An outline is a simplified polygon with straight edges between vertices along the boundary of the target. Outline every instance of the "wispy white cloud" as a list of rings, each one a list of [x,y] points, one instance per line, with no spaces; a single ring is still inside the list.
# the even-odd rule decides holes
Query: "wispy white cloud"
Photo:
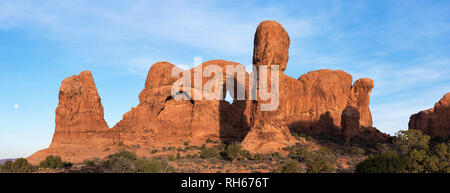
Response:
[[[205,60],[211,56],[236,59],[250,69],[254,31],[260,21],[268,19],[278,20],[286,28],[291,38],[291,50],[287,73],[295,78],[308,71],[325,68],[342,69],[353,75],[354,79],[368,77],[375,80],[375,87],[372,94],[372,108],[375,125],[381,129],[403,128],[410,114],[435,102],[445,92],[450,90],[450,59],[448,55],[450,39],[450,27],[448,7],[427,2],[391,1],[376,3],[369,1],[348,2],[344,1],[289,1],[265,3],[258,1],[233,2],[207,1],[95,1],[80,0],[74,1],[6,1],[0,1],[0,29],[22,29],[33,36],[46,38],[60,42],[62,48],[79,59],[81,64],[113,66],[130,73],[145,76],[150,65],[158,61],[168,61],[186,68],[191,66],[194,56],[202,56]]]

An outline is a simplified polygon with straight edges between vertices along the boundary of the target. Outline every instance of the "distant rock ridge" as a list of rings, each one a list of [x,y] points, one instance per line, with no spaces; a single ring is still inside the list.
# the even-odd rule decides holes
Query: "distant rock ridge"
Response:
[[[423,133],[428,135],[433,138],[449,139],[450,135],[450,93],[446,93],[439,102],[436,103],[434,107],[427,110],[421,111],[415,114],[411,115],[410,120],[408,125],[410,129],[421,130]]]
[[[370,93],[374,86],[373,80],[366,78],[356,80],[353,84],[352,76],[340,70],[320,70],[309,72],[296,79],[284,74],[289,58],[289,37],[282,25],[275,21],[263,21],[256,30],[254,42],[253,65],[257,71],[252,73],[244,72],[245,83],[235,81],[236,86],[245,88],[245,100],[238,100],[234,93],[232,104],[224,100],[197,100],[193,95],[202,91],[193,84],[190,88],[191,96],[187,96],[189,100],[174,100],[171,93],[172,86],[179,78],[171,76],[172,69],[178,67],[168,62],[159,62],[151,65],[144,88],[139,96],[139,104],[124,115],[122,120],[112,128],[108,127],[103,117],[103,108],[91,73],[86,71],[66,79],[62,83],[59,96],[59,102],[56,112],[56,121],[55,133],[50,147],[35,153],[27,159],[36,164],[50,154],[59,155],[66,161],[79,162],[96,157],[104,157],[124,147],[131,148],[140,156],[151,156],[152,149],[169,146],[180,147],[187,141],[192,145],[203,145],[207,139],[216,140],[226,143],[240,142],[244,148],[254,153],[266,153],[280,151],[285,147],[300,142],[292,136],[291,132],[330,135],[341,137],[347,140],[357,137],[373,140],[383,139],[387,137],[372,126],[372,118],[369,107]],[[260,106],[268,102],[260,99],[254,100],[249,99],[249,77],[259,71],[262,65],[279,66],[279,107],[273,111],[261,111]],[[245,69],[241,64],[223,60],[211,60],[184,72],[194,74],[195,70],[204,69],[210,65],[218,65],[224,73],[227,65]],[[230,79],[237,78],[226,75],[219,82],[223,85]],[[212,78],[201,77],[202,86]],[[225,86],[222,93],[230,92]]]
[[[1,159],[0,162],[0,164],[2,164],[8,161],[12,161],[13,162],[17,159]]]

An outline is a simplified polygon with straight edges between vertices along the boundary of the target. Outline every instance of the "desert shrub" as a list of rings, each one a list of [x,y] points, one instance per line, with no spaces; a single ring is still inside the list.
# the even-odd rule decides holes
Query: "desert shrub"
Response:
[[[400,131],[394,141],[394,145],[399,154],[400,158],[405,164],[405,168],[406,172],[413,173],[425,173],[448,172],[450,169],[449,165],[450,161],[448,149],[448,144],[443,143],[435,145],[434,148],[430,143],[430,136],[422,134],[421,130],[408,130],[406,131]]]
[[[166,173],[173,172],[176,170],[171,166],[170,166],[168,162],[164,159],[156,158],[152,158],[154,159],[137,159],[134,164],[135,164],[135,166],[136,172],[143,173]]]
[[[183,145],[185,146],[184,150],[186,151],[190,149],[191,148],[190,145],[190,141],[183,141]]]
[[[167,159],[170,161],[174,161],[175,159],[174,155],[169,155]]]
[[[441,144],[437,144],[433,149],[434,154],[438,160],[439,163],[438,164],[439,172],[446,173],[450,173],[450,144],[440,143]]]
[[[301,162],[310,162],[314,160],[319,154],[315,152],[310,151],[305,148],[301,146],[297,146],[292,152],[291,150],[291,156]]]
[[[290,162],[286,162],[280,165],[271,172],[273,173],[301,173],[300,164],[298,162],[292,161],[288,161]]]
[[[47,156],[45,160],[41,161],[39,165],[40,168],[48,168],[52,169],[63,168],[63,163],[60,156],[56,156],[51,155]]]
[[[446,159],[450,159],[450,150],[449,145],[444,143],[441,143],[437,145],[434,148],[434,153],[438,158],[442,160]]]
[[[408,130],[398,132],[397,136],[394,140],[391,148],[386,144],[378,144],[377,147],[381,153],[376,155],[372,155],[357,166],[356,172],[391,172],[426,173],[446,172],[450,172],[450,159],[448,147],[448,144],[442,143],[434,145],[430,143],[430,136],[422,134],[421,130]]]
[[[113,172],[120,173],[131,173],[136,172],[135,168],[134,168],[133,164],[137,159],[136,155],[134,153],[124,150],[119,150],[119,152],[108,156],[104,163],[104,166],[108,168]]]
[[[155,149],[151,151],[151,154],[154,154],[158,152],[159,151]]]
[[[272,155],[273,158],[277,159],[281,159],[282,157],[280,153],[278,152],[274,152]]]
[[[219,143],[213,146],[213,147],[217,149],[219,152],[224,151],[226,150],[227,146],[228,145],[223,143]]]
[[[219,141],[215,141],[209,138],[206,140],[206,143],[219,143]]]
[[[12,163],[14,162],[7,160],[9,161],[5,161],[1,166],[0,164],[0,173],[7,173],[12,172]]]
[[[103,162],[103,166],[107,169],[112,172],[121,173],[159,173],[174,172],[174,167],[170,166],[166,159],[158,158],[148,159],[142,158],[138,158],[134,153],[124,150],[119,150],[119,152],[111,155],[107,157],[107,159]],[[94,161],[94,165],[99,165]]]
[[[301,162],[305,162],[309,160],[312,155],[307,149],[301,146],[297,146],[293,147],[290,147],[288,150],[290,151],[290,155],[294,158]]]
[[[86,166],[91,167],[103,167],[105,164],[102,159],[101,159],[97,157],[91,160],[85,160],[84,163]]]
[[[387,152],[388,153],[383,153],[376,155],[370,155],[369,158],[363,161],[356,165],[355,173],[400,173],[405,172],[405,165],[402,161],[396,154]]]
[[[427,151],[422,149],[423,150],[412,149],[414,150],[409,151],[407,154],[402,156],[402,161],[406,164],[405,166],[407,172],[412,173],[434,173],[447,170],[445,169],[447,168],[440,168],[441,165],[438,157],[434,155],[430,155]]]
[[[206,145],[202,145],[200,149],[200,156],[205,159],[208,158],[214,158],[219,156],[219,153],[216,148],[207,148]]]
[[[28,173],[33,171],[34,169],[34,168],[27,160],[23,158],[18,158],[20,159],[17,159],[13,162],[12,162],[10,166],[10,170],[7,172],[18,173]]]
[[[419,150],[423,150],[428,151],[429,149],[429,145],[430,137],[427,135],[423,135],[421,130],[406,130],[404,131],[399,131],[395,140],[394,141],[394,145],[398,152],[402,154],[406,154],[412,150],[414,149]]]
[[[365,154],[366,150],[365,152],[365,149],[359,147],[353,146],[351,147],[350,148],[350,154],[355,155],[361,155]]]
[[[104,160],[97,157],[96,157],[92,159],[92,161],[94,164],[94,166],[100,166],[100,167],[104,165]]]
[[[317,151],[310,151],[308,150],[304,147],[300,145],[296,145],[296,146],[289,148],[290,154],[291,157],[297,160],[306,164],[307,168],[307,172],[312,173],[327,173],[334,172],[335,170],[330,161],[334,159],[335,159],[335,157],[333,153],[330,149],[326,148],[322,148]]]
[[[320,148],[316,153],[320,155],[318,156],[322,156],[327,158],[330,159],[330,160],[335,158],[335,156],[332,150],[328,148],[324,147]]]
[[[93,160],[85,160],[84,163],[86,166],[92,167],[96,166]]]
[[[306,163],[307,167],[307,172],[310,173],[330,173],[335,171],[335,170],[334,166],[333,168],[329,160],[322,156],[318,156],[318,157]]]
[[[316,143],[317,142],[314,138],[309,135],[305,134],[300,134],[299,137],[301,137],[305,139],[307,141],[311,142],[315,142]]]
[[[261,154],[254,154],[253,156],[253,160],[262,160],[263,159],[263,155]]]
[[[224,152],[224,154],[225,158],[231,161],[233,161],[241,157],[242,153],[242,147],[241,145],[237,143],[232,143],[234,144],[229,144]]]
[[[252,159],[253,155],[252,157],[251,151],[250,153],[249,151],[244,149],[244,150],[241,151],[241,158],[246,159]]]
[[[381,143],[377,143],[375,146],[376,152],[381,153],[385,153],[389,152],[393,153],[394,151],[393,146],[391,144]]]

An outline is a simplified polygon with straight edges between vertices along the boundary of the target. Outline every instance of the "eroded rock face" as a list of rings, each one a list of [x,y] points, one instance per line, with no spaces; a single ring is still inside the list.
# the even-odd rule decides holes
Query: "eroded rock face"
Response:
[[[297,111],[294,115],[292,122],[293,129],[313,134],[318,134],[341,135],[341,115],[348,102],[351,90],[352,76],[340,70],[335,71],[329,70],[319,70],[317,71],[313,71],[301,76],[298,80],[302,85],[303,89],[297,93],[297,100],[293,103],[298,105],[296,106]],[[295,96],[293,95],[287,98],[292,98]]]
[[[350,99],[349,102],[348,106],[355,107],[358,111],[360,115],[359,124],[362,127],[371,127],[372,125],[372,118],[371,113],[369,108],[370,98],[370,93],[374,86],[374,83],[372,79],[366,78],[361,78],[354,83],[351,89]]]
[[[342,126],[342,134],[345,139],[348,140],[352,138],[358,134],[360,126],[360,113],[358,109],[354,107],[350,106],[347,106],[342,113],[341,128]]]
[[[279,65],[279,69],[284,72],[286,68],[289,57],[289,50],[290,40],[288,34],[281,24],[275,21],[263,21],[258,25],[255,35],[254,42],[253,65],[257,66],[262,65]]]
[[[52,145],[71,143],[69,144],[78,143],[96,142],[90,140],[88,133],[95,133],[107,131],[109,128],[104,118],[103,107],[95,84],[91,74],[89,71],[83,71],[77,76],[73,76],[63,80],[59,94],[59,103],[56,110],[55,123],[55,131]]]
[[[267,78],[267,85],[270,91],[271,79],[271,66],[278,66],[279,74],[280,78],[279,101],[284,104],[285,93],[283,92],[287,86],[287,77],[284,73],[289,57],[288,53],[290,42],[288,34],[282,26],[278,22],[272,21],[262,21],[256,29],[254,40],[253,63],[257,79],[257,94],[261,88],[259,80],[262,78],[260,72],[261,68],[268,67]],[[242,143],[243,148],[255,153],[266,153],[280,151],[284,147],[295,144],[296,140],[291,134],[284,119],[285,115],[282,109],[278,107],[276,111],[267,111],[261,110],[262,104],[267,103],[275,99],[263,100],[258,96],[257,100],[249,105],[250,111],[254,121],[250,130]]]
[[[199,100],[195,100],[194,95],[198,94],[203,97],[212,93],[203,93],[194,83],[194,71],[200,68],[204,69],[211,65],[217,65],[224,73],[226,70],[226,66],[240,66],[245,69],[241,64],[236,63],[223,60],[213,60],[204,63],[196,67],[184,72],[191,74],[191,85],[188,89],[191,93],[186,94],[187,100],[176,100],[172,97],[171,90],[172,86],[180,77],[172,77],[171,74],[172,69],[177,67],[167,62],[157,63],[153,65],[149,71],[145,88],[140,95],[140,104],[124,115],[124,117],[113,129],[120,133],[120,140],[127,146],[135,146],[139,145],[141,149],[137,151],[143,154],[150,152],[145,148],[160,147],[171,145],[176,146],[183,146],[184,141],[190,141],[190,145],[202,145],[208,139],[227,142],[237,141],[241,141],[248,131],[248,120],[244,113],[246,102],[245,100],[237,101],[231,104],[223,100],[207,100],[203,98]],[[201,77],[201,82],[203,86],[214,77]],[[219,82],[224,85],[228,77],[224,76]],[[221,92],[223,96],[226,90],[226,85]],[[244,78],[248,77],[245,71]]]
[[[359,79],[352,85],[352,76],[340,70],[321,70],[313,71],[303,75],[296,80],[284,74],[288,60],[289,38],[287,33],[279,23],[272,21],[264,21],[258,27],[255,33],[253,63],[257,71],[261,65],[271,66],[278,65],[280,70],[279,87],[279,108],[273,111],[260,111],[260,105],[269,102],[258,99],[253,108],[254,123],[243,143],[244,148],[260,153],[264,153],[276,151],[289,144],[296,143],[296,140],[291,137],[291,132],[341,136],[349,140],[356,136],[373,139],[386,138],[379,131],[372,127],[372,117],[369,109],[370,93],[373,87],[373,80],[367,78]]]
[[[59,155],[70,161],[83,161],[84,159],[103,154],[107,155],[104,149],[114,144],[114,142],[119,136],[110,130],[104,119],[103,107],[95,84],[90,71],[83,71],[77,76],[75,75],[62,81],[59,93],[59,103],[55,113],[55,131],[51,145],[46,149],[39,151],[28,158],[29,161],[35,164],[44,159],[48,154]]]
[[[121,148],[125,148],[136,152],[138,156],[152,157],[151,150],[167,146],[182,147],[187,140],[192,145],[200,146],[208,139],[229,143],[234,142],[241,142],[243,147],[253,153],[267,153],[281,151],[285,147],[300,142],[291,135],[292,132],[341,136],[350,139],[357,136],[380,137],[380,132],[372,127],[372,120],[369,108],[370,94],[374,82],[368,78],[359,79],[352,86],[352,76],[340,70],[320,70],[309,72],[296,79],[284,74],[289,57],[288,51],[290,42],[288,34],[280,24],[274,21],[264,21],[257,28],[254,41],[253,64],[256,71],[249,74],[241,64],[223,60],[208,61],[188,70],[182,70],[168,62],[159,62],[151,65],[144,88],[139,96],[140,103],[124,115],[122,120],[110,130],[103,118],[103,108],[90,72],[83,72],[79,75],[68,78],[63,81],[60,91],[59,103],[56,113],[56,127],[52,143],[49,148],[38,152],[28,158],[35,163],[42,160],[49,154],[60,155],[65,161],[78,162],[96,157],[102,158]],[[279,66],[279,78],[278,107],[272,111],[262,111],[261,106],[272,101],[259,98],[252,100],[249,95],[249,80],[255,72],[259,81],[259,72],[263,66]],[[172,70],[191,75],[191,85],[180,89],[176,96],[183,96],[186,100],[176,100],[172,94],[172,88],[175,83],[180,83],[180,77],[172,76]],[[195,79],[195,71],[206,73],[205,69],[222,70],[224,77],[218,78],[217,73]],[[217,91],[224,98],[228,91],[233,99],[232,103],[220,99],[206,100],[205,96],[211,96]],[[243,69],[241,79],[238,74],[225,74],[229,66]],[[220,86],[212,88],[210,92],[203,89],[211,80],[216,80]],[[234,92],[225,86],[230,79],[235,82]],[[244,98],[240,98],[235,94],[238,88],[242,88],[245,92]],[[196,85],[196,80],[200,81],[202,85]],[[257,83],[257,91],[262,87]],[[443,111],[440,105],[437,111]],[[444,126],[437,123],[439,128]]]
[[[435,104],[434,108],[428,109],[430,110],[420,111],[419,113],[411,115],[409,123],[409,129],[413,129],[420,130],[425,134],[429,135],[430,137],[435,138],[448,139],[450,136],[450,93],[446,93],[440,101]]]

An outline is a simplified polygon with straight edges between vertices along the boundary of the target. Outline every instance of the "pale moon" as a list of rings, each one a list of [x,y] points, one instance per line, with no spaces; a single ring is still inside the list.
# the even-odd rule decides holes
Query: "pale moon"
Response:
[[[18,109],[19,107],[18,103],[17,105],[16,103],[14,106],[15,109]]]

